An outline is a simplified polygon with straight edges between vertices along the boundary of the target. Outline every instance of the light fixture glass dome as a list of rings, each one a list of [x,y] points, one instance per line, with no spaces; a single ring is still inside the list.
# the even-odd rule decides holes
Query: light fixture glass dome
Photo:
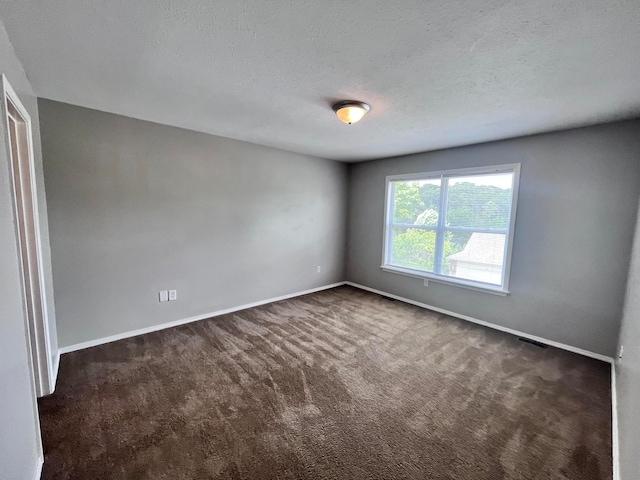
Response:
[[[343,101],[334,105],[333,108],[338,118],[343,122],[347,124],[355,123],[361,120],[370,109],[369,105],[365,103],[356,101]]]

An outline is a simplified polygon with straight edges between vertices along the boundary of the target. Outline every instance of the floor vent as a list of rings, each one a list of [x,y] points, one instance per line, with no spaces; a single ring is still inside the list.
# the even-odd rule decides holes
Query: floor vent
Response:
[[[547,347],[548,349],[548,345],[523,337],[519,337],[519,340],[523,342],[528,343],[535,346],[546,349]]]
[[[394,302],[398,300],[395,299],[390,297],[384,296],[384,297],[386,300]]]

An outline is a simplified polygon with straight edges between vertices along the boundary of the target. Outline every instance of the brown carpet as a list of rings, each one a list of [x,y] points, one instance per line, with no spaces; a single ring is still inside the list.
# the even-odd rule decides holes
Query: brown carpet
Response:
[[[431,479],[563,479],[588,480],[611,479],[610,365],[552,348],[544,349],[518,341],[515,337],[349,287],[342,287],[80,351],[62,356],[57,392],[39,401],[46,457],[43,479]]]

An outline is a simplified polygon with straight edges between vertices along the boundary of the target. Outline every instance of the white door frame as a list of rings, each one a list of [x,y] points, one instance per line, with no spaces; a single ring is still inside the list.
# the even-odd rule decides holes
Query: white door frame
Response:
[[[13,193],[13,199],[16,218],[16,234],[20,255],[26,252],[26,258],[22,258],[21,265],[22,286],[25,316],[27,320],[27,329],[29,337],[36,393],[38,397],[53,393],[55,378],[54,367],[52,359],[45,284],[43,266],[43,258],[34,161],[32,127],[30,115],[9,83],[4,73],[2,79],[2,117],[7,135],[7,146]],[[15,186],[17,172],[14,168],[14,162],[10,136],[9,107],[9,102],[21,116],[26,125],[28,152],[28,162],[31,196],[31,209],[28,213],[34,224],[35,240],[35,253],[28,249],[23,250],[21,244],[17,194]],[[36,281],[40,296],[38,309],[31,308],[33,315],[29,316],[27,305],[39,301],[35,298],[27,298],[27,293],[25,288],[24,261],[28,264],[37,264],[37,279],[32,279],[32,284]],[[35,311],[41,311],[42,315],[36,315]]]

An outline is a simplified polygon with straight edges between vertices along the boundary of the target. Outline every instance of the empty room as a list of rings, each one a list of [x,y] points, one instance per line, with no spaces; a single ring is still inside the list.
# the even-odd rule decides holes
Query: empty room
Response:
[[[628,0],[349,1],[222,0],[218,1],[0,1],[0,272],[0,480],[190,480],[638,480],[640,467],[640,2]]]

